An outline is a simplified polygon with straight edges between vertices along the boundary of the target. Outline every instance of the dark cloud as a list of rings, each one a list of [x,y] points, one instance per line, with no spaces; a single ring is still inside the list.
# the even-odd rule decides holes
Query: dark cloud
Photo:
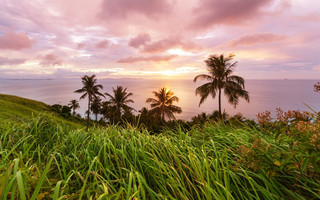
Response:
[[[195,17],[192,21],[190,26],[193,28],[207,28],[213,25],[222,24],[236,24],[241,23],[248,20],[259,17],[261,9],[262,8],[274,0],[201,0],[198,6],[194,8],[193,12]]]
[[[171,5],[168,1],[164,0],[104,0],[101,6],[103,10],[99,13],[99,17],[103,19],[108,20],[116,18],[126,18],[131,15],[134,14],[140,14],[145,16],[146,17],[155,17],[167,13],[171,10],[172,6]]]

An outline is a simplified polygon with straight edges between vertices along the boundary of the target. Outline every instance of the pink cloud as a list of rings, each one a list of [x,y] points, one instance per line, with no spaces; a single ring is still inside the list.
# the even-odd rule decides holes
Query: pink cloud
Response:
[[[144,61],[148,62],[149,61],[157,62],[164,61],[168,61],[172,59],[177,56],[171,55],[165,55],[163,56],[156,55],[152,56],[144,56],[130,57],[124,58],[117,61],[119,63],[131,63]]]
[[[144,45],[143,52],[154,53],[164,52],[165,51],[172,48],[176,48],[179,47],[185,50],[195,49],[199,49],[199,46],[194,44],[195,43],[189,42],[183,41],[183,40],[177,37],[173,37],[171,38],[163,39],[155,42],[149,43]]]
[[[84,43],[78,43],[77,45],[77,49],[81,49],[87,45]]]
[[[55,65],[61,66],[62,64],[62,60],[59,58],[54,54],[50,53],[51,54],[48,54],[44,56],[40,56],[40,57],[42,60],[40,64],[46,66],[57,66]]]
[[[252,18],[257,18],[261,13],[261,8],[272,2],[274,0],[214,0],[204,0],[199,2],[198,6],[194,8],[193,12],[195,17],[191,23],[191,28],[206,28],[218,24],[238,24],[243,22]]]
[[[133,0],[135,1],[129,0],[104,0],[101,6],[102,7],[102,11],[100,12],[99,17],[103,19],[108,20],[112,18],[126,18],[132,14],[139,14],[143,15],[147,17],[155,17],[162,14],[167,13],[171,10],[171,7],[169,3],[165,0]]]
[[[12,59],[4,57],[0,57],[0,66],[3,65],[17,65],[22,64],[27,60],[25,59]]]
[[[320,14],[316,12],[312,12],[312,13],[305,14],[307,15],[299,16],[298,19],[300,19],[301,21],[310,22],[319,22],[320,20]]]
[[[108,47],[110,43],[110,41],[108,40],[105,40],[98,42],[96,45],[97,48],[102,49],[108,48]]]
[[[140,34],[130,39],[129,44],[128,42],[129,46],[136,48],[138,48],[142,45],[146,45],[145,44],[151,41],[150,35],[146,33],[141,33],[143,34]]]
[[[33,40],[23,33],[15,33],[10,31],[8,32],[7,32],[3,35],[0,36],[0,49],[19,50],[27,48],[31,48],[34,42]]]
[[[228,46],[232,47],[241,46],[245,46],[257,44],[264,43],[268,43],[282,40],[286,38],[285,36],[278,35],[270,33],[256,33],[254,34],[246,35],[228,42]]]

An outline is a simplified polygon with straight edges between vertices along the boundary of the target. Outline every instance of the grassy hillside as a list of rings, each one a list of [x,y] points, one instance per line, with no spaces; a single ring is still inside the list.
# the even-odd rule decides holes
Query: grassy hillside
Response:
[[[17,124],[30,121],[33,117],[38,115],[41,113],[48,116],[49,117],[54,119],[55,121],[69,125],[73,127],[78,128],[82,127],[83,126],[79,124],[67,119],[61,117],[56,113],[50,111],[50,106],[42,102],[37,101],[24,98],[11,95],[1,94],[0,95],[0,123],[4,121],[4,120],[8,120],[13,123]]]

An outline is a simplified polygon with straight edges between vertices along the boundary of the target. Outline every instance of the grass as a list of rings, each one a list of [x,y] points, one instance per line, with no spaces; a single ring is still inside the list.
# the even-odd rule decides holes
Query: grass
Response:
[[[0,137],[0,199],[116,199],[229,199],[320,199],[320,184],[319,179],[309,176],[301,176],[299,171],[294,169],[289,170],[275,162],[290,156],[290,147],[285,141],[280,144],[273,138],[262,134],[254,128],[219,124],[206,124],[202,127],[194,127],[186,133],[181,128],[176,131],[166,130],[161,135],[150,135],[145,129],[128,125],[127,127],[111,126],[103,128],[91,128],[87,133],[82,129],[70,129],[68,125],[56,121],[54,117],[46,115],[41,115],[23,123],[12,125],[10,120],[2,121]],[[257,141],[263,141],[265,145],[260,150],[259,156],[265,158],[264,168],[252,169],[242,159],[241,147],[257,145]]]
[[[50,110],[50,106],[42,102],[37,101],[24,98],[11,95],[1,94],[0,95],[0,122],[5,120],[9,121],[14,124],[19,124],[30,121],[33,117],[45,112],[47,116],[58,122],[63,123],[61,124],[66,124],[74,128],[80,128],[83,126],[82,125],[67,119],[61,117],[51,111]]]

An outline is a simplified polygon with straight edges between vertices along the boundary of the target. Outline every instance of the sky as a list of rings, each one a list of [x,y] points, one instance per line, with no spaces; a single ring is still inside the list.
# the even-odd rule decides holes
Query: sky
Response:
[[[153,78],[184,79],[192,78],[201,73],[206,73],[205,59],[214,54],[235,54],[234,61],[238,61],[235,73],[247,79],[320,79],[320,0],[176,0],[50,0],[0,0],[0,78],[14,79],[35,78],[73,78],[94,73],[100,78]]]

